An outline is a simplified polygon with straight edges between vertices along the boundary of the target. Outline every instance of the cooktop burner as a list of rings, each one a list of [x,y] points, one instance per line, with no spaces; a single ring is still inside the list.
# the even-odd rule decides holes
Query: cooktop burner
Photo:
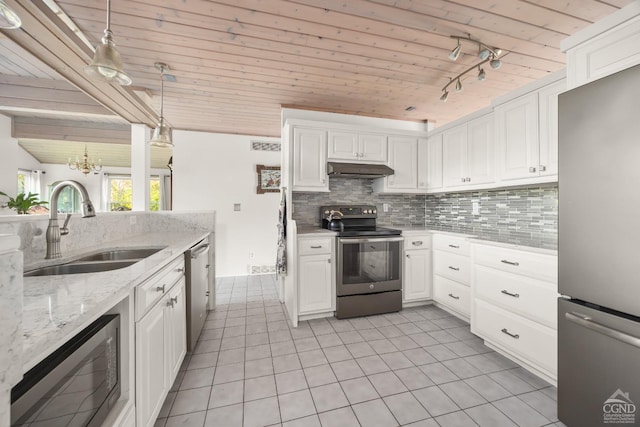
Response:
[[[349,237],[372,236],[386,236],[401,235],[401,230],[393,229],[382,227],[356,228],[351,229],[347,227],[342,231],[337,232],[338,237]]]
[[[330,227],[330,219],[334,226],[336,217],[343,226],[343,231],[336,231],[339,237],[383,236],[396,236],[401,234],[401,230],[376,226],[377,210],[376,206],[370,205],[334,205],[332,206],[323,206],[319,209],[322,220],[322,227],[328,229],[335,229]]]

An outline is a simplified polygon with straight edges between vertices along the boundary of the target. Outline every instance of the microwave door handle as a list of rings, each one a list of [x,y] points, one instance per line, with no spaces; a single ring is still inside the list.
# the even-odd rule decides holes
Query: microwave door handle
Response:
[[[565,313],[565,319],[589,329],[600,333],[609,337],[633,346],[639,348],[640,348],[640,338],[606,326],[592,320],[590,317],[570,312]]]

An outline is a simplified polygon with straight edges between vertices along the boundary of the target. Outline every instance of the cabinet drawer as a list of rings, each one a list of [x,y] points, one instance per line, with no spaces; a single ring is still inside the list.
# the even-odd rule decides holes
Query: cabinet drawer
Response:
[[[466,238],[441,234],[437,234],[433,236],[433,248],[439,250],[455,253],[465,256],[469,256],[470,250],[470,243],[466,239]]]
[[[557,370],[557,334],[555,330],[526,319],[481,300],[475,299],[475,317],[474,322],[475,332],[487,340],[513,353],[524,360],[529,361],[532,365],[536,365],[551,373],[552,378],[556,376]]]
[[[470,258],[460,255],[436,250],[434,253],[434,273],[462,283],[468,286],[470,283]]]
[[[431,248],[431,235],[413,235],[404,235],[404,250],[421,249],[427,249]]]
[[[136,320],[141,319],[145,312],[166,294],[170,291],[171,287],[184,275],[184,257],[181,255],[141,285],[137,286],[135,290]]]
[[[303,239],[298,239],[298,255],[307,255],[322,254],[331,253],[335,238],[305,238]]]
[[[467,287],[451,280],[438,276],[434,276],[434,299],[438,302],[451,308],[456,311],[468,316],[470,312],[470,289]]]
[[[475,296],[530,319],[544,324],[554,329],[557,328],[557,294],[554,284],[482,266],[476,265],[474,269],[474,280],[473,285]]]
[[[557,284],[558,267],[557,264],[557,256],[536,253],[500,247],[484,245],[474,245],[474,262],[478,264],[530,277]]]

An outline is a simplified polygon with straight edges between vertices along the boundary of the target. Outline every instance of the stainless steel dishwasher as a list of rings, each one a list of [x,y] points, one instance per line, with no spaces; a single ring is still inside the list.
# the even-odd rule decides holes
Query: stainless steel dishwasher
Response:
[[[208,284],[209,266],[209,254],[210,246],[207,239],[204,239],[185,252],[186,293],[187,323],[187,351],[193,351],[206,319],[209,294]]]

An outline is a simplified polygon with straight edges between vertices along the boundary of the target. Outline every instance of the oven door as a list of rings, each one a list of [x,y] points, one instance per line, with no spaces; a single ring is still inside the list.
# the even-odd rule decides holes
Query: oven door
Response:
[[[402,259],[403,237],[396,236],[392,237],[350,238],[338,238],[337,259],[337,275],[336,288],[337,296],[364,294],[389,291],[402,289]]]

